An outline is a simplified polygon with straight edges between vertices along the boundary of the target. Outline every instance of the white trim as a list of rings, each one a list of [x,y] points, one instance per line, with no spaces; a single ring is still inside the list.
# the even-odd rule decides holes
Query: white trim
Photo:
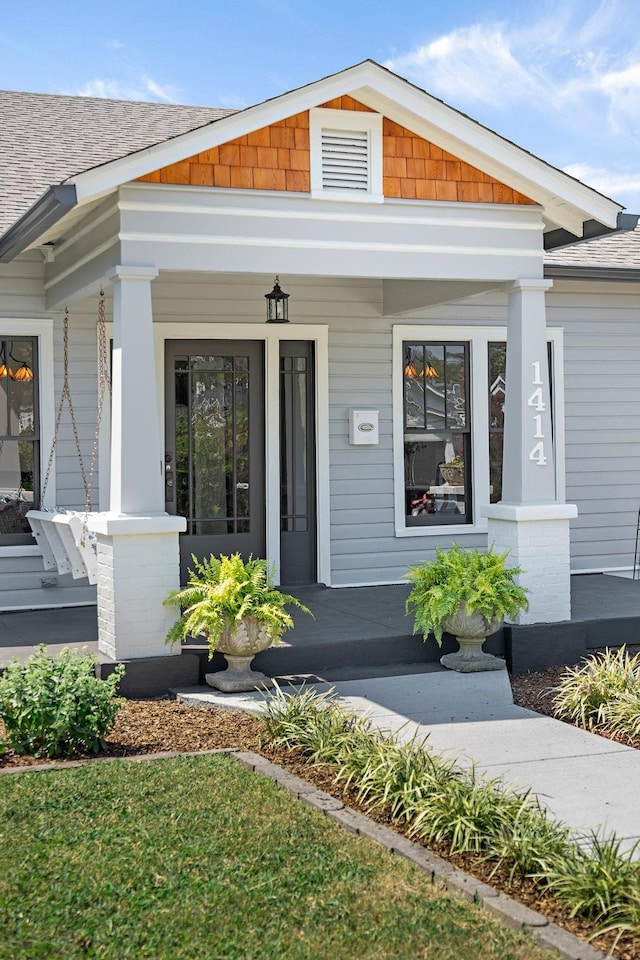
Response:
[[[208,234],[168,234],[152,232],[121,232],[120,237],[121,242],[140,242],[194,244],[201,245],[231,247],[252,247],[282,249],[287,249],[294,245],[296,249],[315,250],[336,250],[370,252],[390,252],[428,255],[432,254],[458,256],[465,255],[489,257],[499,257],[530,258],[540,263],[540,249],[521,250],[510,248],[433,244],[390,243],[330,240],[313,240],[298,238],[268,238],[257,236],[232,237],[227,235],[215,236]],[[55,280],[63,279],[63,274]]]
[[[54,341],[53,334],[54,318],[36,319],[11,319],[1,318],[0,323],[0,337],[38,337],[38,375],[40,442],[40,466],[41,488],[44,481],[47,464],[53,441],[55,425],[56,406],[54,368]],[[48,482],[45,506],[52,507],[56,505],[56,456],[54,451],[50,477]]]
[[[424,200],[417,207],[415,201],[399,198],[386,198],[384,212],[371,212],[363,209],[341,212],[335,208],[320,210],[315,205],[305,210],[287,209],[286,203],[308,199],[308,194],[289,191],[279,193],[277,197],[284,204],[269,208],[257,206],[221,206],[211,204],[211,187],[175,185],[160,185],[153,183],[136,183],[124,185],[122,196],[130,197],[133,189],[155,194],[155,199],[146,197],[142,200],[120,199],[118,205],[119,210],[215,216],[230,216],[275,219],[300,220],[320,222],[352,223],[355,218],[356,222],[428,226],[453,226],[463,228],[484,227],[493,229],[524,230],[542,233],[543,228],[537,205],[470,203]],[[244,204],[255,198],[275,199],[274,192],[255,190],[250,191],[230,188],[216,188],[215,197],[239,197]],[[183,194],[191,200],[200,195],[205,203],[199,206],[189,203],[165,201],[169,187],[174,194]],[[391,204],[411,209],[411,215],[392,214],[388,212]],[[495,219],[487,219],[470,216],[471,211],[486,215],[495,214]],[[511,218],[517,211],[523,222],[515,221]],[[446,217],[444,213],[453,211],[461,215]],[[509,217],[497,217],[504,211],[509,211]],[[526,214],[536,213],[535,220]]]
[[[332,199],[350,202],[354,201],[384,202],[382,151],[383,144],[382,131],[383,116],[376,113],[361,111],[338,110],[329,108],[312,108],[309,112],[311,197],[318,199]],[[367,134],[367,191],[330,190],[323,187],[323,165],[322,132],[326,129],[363,132]]]
[[[47,280],[43,283],[44,290],[47,291],[58,284],[63,280],[77,272],[81,268],[94,260],[99,256],[118,244],[121,238],[117,234],[97,246],[84,256],[78,259],[74,259],[71,265],[65,269],[55,274],[51,279]]]
[[[165,340],[179,339],[246,340],[264,341],[265,345],[265,454],[267,518],[266,538],[266,553],[278,576],[280,564],[279,443],[279,341],[284,340],[306,340],[315,342],[316,362],[316,456],[317,512],[317,572],[318,582],[331,585],[330,551],[328,356],[328,325],[290,323],[285,325],[178,322],[155,322],[154,327],[156,373],[158,388],[158,421],[164,438],[165,402]],[[107,460],[104,469],[108,470],[109,450],[101,448],[101,465],[104,456]],[[109,337],[111,325],[107,325]]]
[[[507,340],[507,326],[466,326],[432,323],[420,324],[393,324],[393,362],[392,381],[393,403],[393,467],[395,531],[396,538],[459,536],[465,534],[486,534],[488,527],[487,518],[482,514],[489,501],[488,394],[488,342]],[[443,340],[470,342],[470,390],[472,469],[472,523],[418,527],[407,527],[405,521],[404,484],[404,458],[402,346],[404,340]],[[554,417],[554,449],[556,480],[556,497],[560,501],[564,500],[565,478],[564,426],[564,402],[563,329],[547,327],[547,338],[552,344]]]
[[[78,205],[103,195],[123,183],[291,116],[341,95],[349,94],[374,110],[406,126],[418,135],[427,137],[469,162],[541,203],[553,221],[574,231],[586,219],[592,217],[614,228],[620,205],[548,164],[373,62],[366,61],[343,71],[172,139],[86,171],[65,181],[76,185]]]

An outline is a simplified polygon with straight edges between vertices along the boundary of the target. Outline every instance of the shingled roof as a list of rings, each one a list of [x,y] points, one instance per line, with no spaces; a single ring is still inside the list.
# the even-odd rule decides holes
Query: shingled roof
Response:
[[[178,136],[235,112],[225,109],[47,94],[0,91],[0,235],[30,208],[51,186],[92,167],[118,159],[136,151]]]
[[[568,269],[574,268],[600,270],[640,270],[640,222],[633,230],[619,230],[600,236],[581,240],[566,246],[558,247],[545,253],[544,260],[545,267],[559,268],[564,267]]]

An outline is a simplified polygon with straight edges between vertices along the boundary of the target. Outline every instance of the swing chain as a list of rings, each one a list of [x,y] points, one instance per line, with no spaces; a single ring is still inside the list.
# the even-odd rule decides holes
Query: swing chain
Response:
[[[68,405],[84,490],[90,510],[91,490],[91,485],[88,480],[83,460],[76,418],[70,391],[69,378],[69,311],[66,307],[63,322],[63,342],[64,346],[63,359],[63,385],[55,425],[53,438],[40,499],[41,507],[44,502],[45,496],[51,473],[65,400]]]
[[[97,325],[98,337],[98,376],[99,380],[98,403],[95,432],[88,475],[88,484],[86,488],[86,496],[85,513],[89,513],[91,509],[92,487],[97,463],[99,439],[105,401],[107,395],[111,396],[112,387],[109,372],[109,361],[107,348],[105,302],[104,292],[101,288],[98,306],[98,321]]]

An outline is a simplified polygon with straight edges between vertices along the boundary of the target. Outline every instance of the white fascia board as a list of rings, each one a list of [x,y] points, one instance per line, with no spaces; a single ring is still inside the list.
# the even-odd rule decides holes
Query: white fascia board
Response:
[[[554,223],[579,234],[583,220],[593,218],[607,226],[615,227],[621,206],[530,154],[401,78],[371,62],[365,62],[182,135],[70,178],[67,182],[75,185],[78,205],[152,171],[228,142],[342,95],[349,95],[446,149],[540,203]]]
[[[385,71],[375,75],[375,82],[359,90],[351,90],[349,94],[364,104],[437,144],[537,201],[546,208],[552,199],[561,201],[553,211],[562,217],[562,204],[569,204],[585,215],[581,219],[593,218],[610,227],[616,227],[617,213],[624,208],[619,204],[569,176],[409,83]]]
[[[228,117],[222,118],[195,130],[69,178],[66,183],[75,184],[78,203],[85,202],[118,186],[160,168],[180,161],[282,120],[339,96],[348,95],[353,86],[359,87],[366,78],[365,72],[372,64],[361,64],[342,72],[249,108]]]

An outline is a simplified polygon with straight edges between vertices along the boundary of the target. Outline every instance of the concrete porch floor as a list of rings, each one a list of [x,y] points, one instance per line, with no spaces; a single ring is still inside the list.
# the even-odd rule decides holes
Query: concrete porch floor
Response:
[[[412,622],[403,612],[409,585],[331,589],[316,586],[296,589],[295,594],[314,612],[315,620],[294,610],[295,626],[280,646],[257,655],[254,667],[274,676],[314,675],[330,680],[338,670],[341,679],[379,675],[382,667],[388,672],[401,672],[407,664],[424,664],[423,670],[434,668],[442,652],[456,647],[452,640],[440,650],[432,639],[426,643],[411,634]],[[613,576],[596,574],[572,576],[572,620],[562,625],[540,625],[533,628],[537,637],[570,628],[586,640],[586,648],[591,649],[610,644],[640,645],[640,582]],[[65,646],[97,652],[97,627],[95,606],[59,609],[0,613],[0,667],[14,658],[25,659],[43,642],[54,653]],[[203,667],[208,664],[205,646],[193,642],[183,649],[201,656]],[[504,638],[498,635],[486,643],[491,653],[504,652]],[[223,666],[222,657],[216,653],[216,660],[207,669]]]

